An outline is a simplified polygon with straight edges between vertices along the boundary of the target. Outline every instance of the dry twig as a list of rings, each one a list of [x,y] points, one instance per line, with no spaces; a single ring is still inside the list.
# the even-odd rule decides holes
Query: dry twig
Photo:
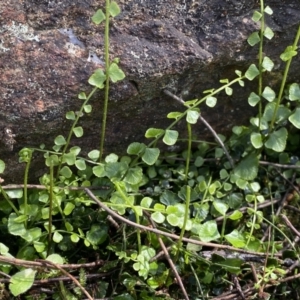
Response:
[[[61,266],[54,263],[50,261],[44,260],[43,259],[42,263],[47,266],[50,265],[61,271],[64,275],[68,276],[81,290],[88,298],[89,300],[93,300],[93,299],[83,286],[80,283],[77,279],[61,267]]]
[[[166,258],[174,274],[181,289],[186,300],[189,300],[189,297],[184,286],[179,274],[177,271],[176,267],[173,262],[165,245],[162,239],[158,234],[157,236],[158,240]],[[148,218],[154,228],[156,228],[156,225],[148,214]]]
[[[85,188],[85,191],[90,197],[93,200],[104,210],[117,219],[127,224],[136,228],[142,229],[146,231],[150,231],[160,235],[168,237],[175,240],[179,240],[181,238],[177,235],[162,231],[155,228],[150,228],[146,226],[141,225],[131,221],[121,216],[109,208],[105,205],[99,200],[97,198],[88,188]],[[200,241],[183,237],[182,241],[198,245],[222,249],[226,249],[232,251],[246,253],[255,255],[260,256],[266,256],[266,254],[264,253],[249,251],[242,249],[220,244],[205,242]],[[282,257],[280,253],[276,254],[274,255],[280,257]]]
[[[287,217],[283,214],[280,215],[281,217],[285,222],[290,229],[299,237],[300,237],[300,233],[292,224]]]
[[[44,264],[40,261],[42,260],[36,261],[30,261],[19,259],[4,256],[0,255],[0,262],[5,262],[3,263],[19,266],[27,267],[40,268],[44,267]],[[87,268],[91,268],[104,265],[104,261],[100,260],[91,263],[79,264],[69,264],[59,265],[60,268],[67,269],[72,269]]]
[[[234,168],[234,162],[227,149],[222,141],[215,131],[205,119],[204,119],[200,113],[199,118],[202,122],[209,130],[220,145],[222,148],[232,168]],[[164,90],[164,93],[171,97],[182,104],[185,105],[185,104],[184,100],[167,90]]]

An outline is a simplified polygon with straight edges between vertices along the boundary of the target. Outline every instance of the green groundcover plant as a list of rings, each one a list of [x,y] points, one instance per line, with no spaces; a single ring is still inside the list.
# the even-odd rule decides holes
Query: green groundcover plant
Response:
[[[248,39],[249,46],[258,47],[258,60],[244,72],[237,70],[234,80],[222,79],[220,88],[204,91],[204,97],[185,102],[166,89],[165,93],[182,103],[182,111],[171,112],[166,116],[173,122],[166,128],[150,128],[144,133],[150,143],[134,142],[127,146],[127,155],[121,157],[114,153],[103,156],[110,85],[124,79],[125,75],[119,66],[119,59],[109,57],[109,21],[120,13],[120,6],[114,1],[106,0],[104,9],[99,9],[91,19],[96,24],[105,24],[105,70],[97,69],[87,81],[93,88],[90,93],[80,92],[78,98],[83,102],[79,110],[67,112],[66,117],[72,123],[68,136],[59,135],[55,138],[53,149],[24,147],[19,153],[19,162],[25,164],[24,182],[19,185],[0,186],[2,197],[0,204],[1,223],[0,266],[2,277],[0,284],[0,299],[22,298],[27,299],[111,299],[120,300],[143,299],[281,299],[296,297],[299,284],[298,273],[299,248],[297,242],[300,234],[297,230],[299,207],[300,162],[298,157],[300,120],[300,84],[288,82],[288,74],[293,57],[297,55],[300,27],[296,33],[293,45],[289,45],[280,56],[285,65],[281,84],[278,91],[263,83],[264,74],[272,71],[275,63],[263,52],[264,40],[273,38],[274,32],[264,23],[265,15],[274,13],[262,0],[260,10],[253,13],[253,21],[260,24],[260,30],[251,34]],[[242,86],[253,80],[257,80],[257,90],[247,96],[250,107],[257,107],[257,115],[251,118],[247,126],[234,126],[230,138],[217,134],[201,114],[201,105],[215,107],[219,93],[233,94],[235,84]],[[98,149],[91,150],[86,157],[81,156],[80,146],[70,146],[70,141],[85,135],[80,123],[85,114],[92,113],[91,97],[100,89],[104,89],[104,104]],[[27,181],[34,151],[44,156],[48,172],[39,178],[39,185],[33,185]],[[192,126],[201,121],[215,138],[215,142],[197,141]],[[183,153],[163,153],[157,145],[159,141],[171,147],[179,142],[187,144]],[[187,136],[180,138],[176,126],[180,120],[186,120]],[[5,162],[0,159],[0,175],[5,169]]]

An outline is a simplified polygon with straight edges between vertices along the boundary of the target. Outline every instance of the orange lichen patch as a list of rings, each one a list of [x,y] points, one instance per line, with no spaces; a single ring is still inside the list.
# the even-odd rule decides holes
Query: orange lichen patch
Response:
[[[34,102],[35,108],[37,112],[43,112],[45,110],[45,106],[43,101],[40,99]]]

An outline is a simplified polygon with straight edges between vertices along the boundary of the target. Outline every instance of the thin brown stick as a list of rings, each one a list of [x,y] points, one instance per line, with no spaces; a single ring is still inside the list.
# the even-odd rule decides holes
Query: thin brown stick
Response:
[[[200,113],[199,118],[202,122],[209,130],[222,148],[232,168],[234,168],[234,162],[227,149],[222,141],[215,131],[205,119],[204,119]],[[182,104],[185,105],[185,104],[184,100],[167,90],[164,90],[164,93],[171,97]]]
[[[299,267],[299,260],[295,261],[286,271],[286,274],[288,274],[292,272],[295,268]]]
[[[185,104],[184,100],[179,97],[175,95],[169,91],[165,89],[163,92],[167,95],[169,96],[180,103],[184,105]]]
[[[246,300],[245,296],[242,290],[238,279],[236,275],[233,275],[233,281],[237,291],[238,291],[238,292],[240,296],[243,300]]]
[[[200,114],[199,118],[202,122],[211,132],[215,138],[222,148],[230,164],[232,169],[235,167],[234,161],[233,160],[224,144],[213,128],[210,125]]]
[[[88,298],[89,300],[93,300],[93,299],[83,286],[80,283],[77,279],[61,267],[61,266],[54,263],[50,261],[44,260],[43,259],[42,263],[48,265],[46,266],[50,265],[61,271],[64,275],[68,276],[81,290]]]
[[[189,300],[189,297],[184,286],[179,274],[177,271],[176,267],[173,262],[165,245],[162,239],[158,233],[157,236],[157,237],[161,247],[168,262],[175,276],[183,294],[185,299],[188,300]],[[154,228],[156,228],[156,225],[149,215],[147,213],[148,217],[148,218]]]
[[[254,281],[256,283],[258,283],[258,279],[256,271],[254,264],[251,263],[250,266],[251,266],[251,270],[253,275]]]
[[[24,189],[24,184],[11,184],[7,185],[1,187],[5,190]],[[72,186],[66,186],[64,187],[56,186],[56,188],[61,189],[65,189],[77,191],[79,190],[83,190],[87,187],[79,186],[80,187]],[[29,189],[33,189],[44,190],[48,188],[47,186],[43,185],[31,184],[27,184],[27,188]],[[90,186],[89,189],[92,190],[107,190],[111,188],[112,187],[106,186]]]
[[[0,275],[1,275],[7,278],[8,279],[5,279],[9,281],[11,277],[11,276],[1,271],[0,270]]]
[[[297,208],[291,205],[285,205],[285,209],[288,209],[300,214],[300,209]]]
[[[164,159],[179,161],[185,162],[186,160],[187,159],[175,156],[170,155],[168,156],[162,156],[159,158]],[[206,162],[219,162],[220,160],[220,158],[203,158],[203,161]],[[194,159],[190,159],[190,162],[194,162],[195,161]],[[176,153],[173,154],[176,155]]]
[[[226,300],[235,299],[238,292],[236,289],[229,292],[224,293],[214,298],[210,299],[211,300]],[[300,273],[298,273],[298,274],[281,279],[278,279],[276,280],[277,284],[284,283],[284,282],[293,281],[296,279],[300,278]],[[254,286],[254,284],[252,284],[242,291],[247,296],[257,290]],[[272,287],[274,286],[270,284],[265,285],[265,289]],[[255,267],[253,266],[254,274],[256,275]]]
[[[156,261],[164,257],[165,255],[164,251],[163,250],[161,251],[155,255],[155,256],[150,259],[150,262]],[[167,251],[169,251],[172,247],[173,246],[170,246],[166,247]]]
[[[269,254],[269,249],[271,245],[270,246],[271,234],[271,229],[269,229],[268,233],[269,233],[268,237],[267,250],[266,252],[267,256],[265,257],[265,261],[263,269],[263,273],[262,277],[265,278],[266,271],[267,267],[267,265]],[[266,285],[266,284],[263,280],[261,285],[259,285],[259,295],[263,295],[264,293],[264,289]]]
[[[37,286],[42,285],[49,284],[61,281],[71,281],[73,280],[69,277],[63,276],[59,276],[61,277],[43,279],[37,280],[34,281],[33,286]],[[86,274],[85,276],[88,280],[90,279],[94,279],[111,276],[115,271],[116,269],[108,272],[93,274]],[[9,283],[10,281],[10,275],[9,278],[4,279],[0,279],[0,283]],[[78,276],[73,276],[77,279],[80,277]]]
[[[0,255],[0,262],[2,262],[13,265],[27,267],[32,267],[39,268],[44,267],[44,264],[42,262],[36,261],[30,261],[19,259],[8,257]],[[104,265],[104,261],[100,260],[92,263],[80,264],[69,264],[59,265],[61,268],[66,269],[72,269],[87,268],[91,268]]]
[[[146,226],[141,225],[131,221],[121,216],[109,208],[100,201],[97,198],[88,188],[85,188],[86,193],[90,196],[90,198],[96,202],[99,206],[100,207],[114,217],[127,224],[136,228],[143,229],[146,231],[150,231],[170,238],[175,240],[179,240],[181,238],[177,235],[173,234],[159,230],[154,228],[150,228]],[[250,251],[225,245],[206,242],[204,242],[197,240],[187,238],[184,237],[181,239],[185,242],[203,246],[230,250],[232,251],[246,253],[255,255],[260,256],[267,256],[265,255],[267,254],[258,252]],[[275,255],[275,256],[282,257],[280,253],[276,254]]]
[[[282,164],[274,163],[266,161],[259,161],[259,164],[262,165],[268,165],[273,166],[277,168],[288,169],[300,169],[300,165],[294,165]],[[160,158],[165,159],[181,161],[185,161],[185,159],[183,158],[178,157],[174,156],[163,156]],[[221,159],[217,158],[207,158],[202,160],[206,161],[218,161]],[[193,161],[195,161],[191,159],[191,163]]]
[[[290,229],[299,237],[300,237],[300,232],[298,231],[297,230],[292,224],[287,217],[283,214],[280,215],[281,217],[285,222]]]
[[[292,181],[288,180],[290,179],[285,178],[283,174],[277,170],[278,174],[287,182],[288,182],[295,191],[300,195],[300,191],[297,186],[293,185],[295,184],[293,183],[296,177],[296,173],[293,174]]]
[[[300,278],[300,273],[298,273],[298,274],[284,278],[285,279],[276,280],[280,283],[286,282],[294,280],[298,278]]]
[[[299,242],[300,238],[299,236],[295,236],[291,244],[289,243],[280,251],[283,252],[286,250],[292,248],[290,247],[295,247],[295,245]],[[285,205],[285,209],[296,209],[295,211],[299,213],[300,213],[300,210],[299,210],[294,207],[289,205]],[[289,270],[291,269],[290,267]]]
[[[293,165],[283,164],[273,163],[265,161],[259,161],[259,164],[264,165],[268,165],[273,166],[278,168],[293,169],[299,169],[300,167],[300,165]]]
[[[277,209],[275,216],[279,216],[280,213],[282,209],[285,204],[287,197],[290,191],[290,189],[289,187],[286,191],[284,196],[280,202],[280,204]],[[261,242],[264,242],[268,235],[271,230],[271,225],[269,225],[262,238],[261,237]],[[293,176],[292,182],[289,183],[291,184],[292,186],[295,179],[295,172]],[[279,174],[284,178],[282,174],[276,169]]]
[[[229,292],[224,293],[214,298],[210,299],[211,300],[225,300],[236,299],[236,298],[238,295],[238,291],[239,290],[235,289]],[[253,287],[247,288],[243,290],[243,294],[246,296],[250,296],[256,289]]]
[[[257,208],[258,209],[264,208],[273,205],[271,204],[275,204],[281,201],[281,199],[274,199],[273,201],[271,200],[265,200],[265,202],[258,205]],[[243,207],[237,210],[238,211],[242,212],[246,212],[248,208],[252,208],[255,206],[250,205],[249,206]],[[225,216],[221,216],[219,217],[218,217],[214,220],[217,222],[223,221],[224,217]],[[226,219],[233,213],[231,212],[225,215]]]

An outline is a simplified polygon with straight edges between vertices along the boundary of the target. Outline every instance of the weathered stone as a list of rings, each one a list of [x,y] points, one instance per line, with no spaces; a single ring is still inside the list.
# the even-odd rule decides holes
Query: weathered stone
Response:
[[[220,78],[235,78],[234,69],[244,70],[256,59],[257,47],[251,48],[245,41],[256,25],[250,19],[254,10],[260,8],[257,0],[212,0],[208,1],[180,0],[119,0],[123,12],[111,22],[111,58],[120,57],[121,67],[127,75],[125,80],[112,86],[110,98],[106,145],[106,152],[123,152],[131,141],[143,141],[145,130],[149,127],[165,128],[169,123],[165,115],[170,111],[183,109],[180,104],[162,92],[167,89],[185,100],[201,97],[203,90],[218,87]],[[7,180],[19,180],[16,152],[25,146],[38,147],[41,142],[50,147],[56,134],[66,134],[71,124],[63,118],[69,109],[78,109],[81,103],[76,96],[81,91],[89,92],[92,88],[86,82],[95,69],[103,67],[103,25],[95,27],[90,18],[99,7],[98,0],[6,0],[0,7],[0,31],[1,35],[0,48],[0,130],[3,142],[0,146],[0,158],[8,162]],[[265,46],[265,53],[274,60],[276,67],[268,79],[268,85],[276,87],[281,78],[284,65],[278,57],[287,45],[292,44],[296,30],[300,22],[300,2],[296,0],[264,1],[273,8],[274,14],[267,17],[267,24],[275,31],[275,38]],[[247,122],[250,111],[246,100],[254,84],[242,88],[236,85],[232,98],[222,93],[218,97],[218,105],[213,109],[201,108],[203,114],[218,132],[226,132],[235,124]],[[103,92],[99,92],[92,100],[93,114],[84,118],[82,124],[85,130],[84,138],[75,142],[86,152],[99,146]],[[299,81],[299,55],[297,56],[289,78]],[[203,138],[209,135],[202,124],[197,124],[193,132]],[[8,129],[11,135],[11,140],[4,134]]]

